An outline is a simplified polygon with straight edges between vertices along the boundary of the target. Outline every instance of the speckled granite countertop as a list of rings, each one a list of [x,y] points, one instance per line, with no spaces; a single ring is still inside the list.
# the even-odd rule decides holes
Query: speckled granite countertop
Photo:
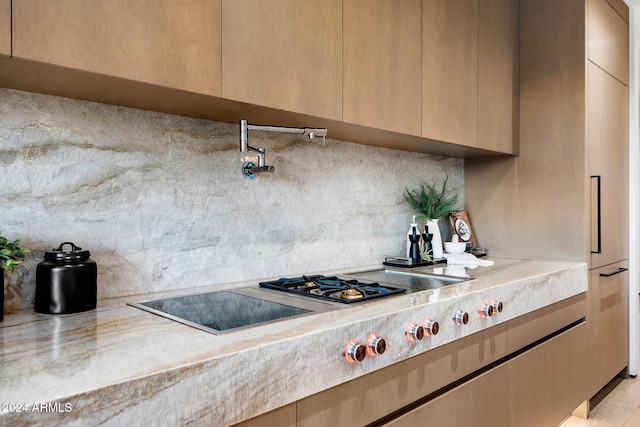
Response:
[[[55,316],[39,314],[29,310],[7,315],[0,325],[1,360],[0,373],[0,425],[90,425],[179,424],[228,425],[247,419],[465,336],[586,291],[588,278],[586,263],[490,258],[496,265],[469,271],[473,280],[433,290],[395,296],[339,310],[294,318],[223,335],[216,336],[126,305],[131,302],[181,294],[177,292],[98,301],[98,308],[91,312]],[[377,357],[368,357],[361,363],[352,366],[344,360],[344,345],[351,339],[365,340],[373,330],[387,340],[387,352]],[[427,316],[440,320],[440,333],[410,346],[403,332],[407,324]],[[480,318],[475,312],[479,304],[495,298],[505,303],[505,311],[489,318]],[[450,316],[459,308],[469,311],[471,321],[463,327],[455,327]],[[184,294],[223,289],[217,286],[180,292]],[[315,369],[318,364],[326,368],[320,376]],[[235,286],[253,286],[255,282]]]

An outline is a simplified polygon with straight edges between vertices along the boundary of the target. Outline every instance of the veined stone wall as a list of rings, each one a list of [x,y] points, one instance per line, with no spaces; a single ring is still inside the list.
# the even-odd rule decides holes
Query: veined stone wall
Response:
[[[248,181],[241,174],[238,124],[223,123],[5,89],[0,89],[0,229],[9,240],[20,238],[31,251],[25,263],[12,274],[5,272],[6,312],[31,306],[35,293],[36,266],[46,252],[66,240],[90,251],[98,266],[98,298],[104,298],[268,278],[381,263],[385,255],[401,255],[405,250],[404,239],[412,213],[402,198],[405,187],[416,188],[423,182],[439,185],[448,174],[450,190],[458,193],[463,207],[463,160],[368,146],[327,139],[310,140],[297,135],[249,131],[250,145],[266,148],[267,163],[276,166],[275,174]]]

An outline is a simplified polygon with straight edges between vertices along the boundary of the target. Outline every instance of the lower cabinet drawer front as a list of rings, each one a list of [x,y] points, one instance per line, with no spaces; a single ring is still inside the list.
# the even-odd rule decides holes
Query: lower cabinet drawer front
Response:
[[[590,347],[589,376],[588,389],[590,398],[594,395],[628,365],[628,290],[629,276],[626,270],[628,263],[622,262],[590,271],[590,311],[587,319],[589,330]]]
[[[508,372],[507,365],[503,364],[484,373],[425,404],[403,415],[384,425],[386,427],[412,427],[421,426],[446,427],[475,426],[508,427],[508,401],[507,394]]]
[[[256,417],[234,425],[233,427],[296,427],[296,404],[293,403]]]
[[[534,342],[555,332],[579,319],[586,317],[588,312],[587,293],[580,294],[510,321],[508,340],[509,346],[509,353],[517,351]]]
[[[584,322],[521,354],[508,362],[509,427],[527,427],[554,426],[558,424],[586,399],[587,347],[587,326]]]

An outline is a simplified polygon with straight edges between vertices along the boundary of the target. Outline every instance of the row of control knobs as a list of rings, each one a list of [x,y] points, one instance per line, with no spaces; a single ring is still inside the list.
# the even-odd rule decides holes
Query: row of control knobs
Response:
[[[386,349],[386,341],[377,334],[373,334],[368,338],[366,346],[356,340],[352,340],[347,343],[344,354],[347,361],[352,364],[361,362],[365,359],[367,355],[374,357],[384,353]],[[410,324],[406,331],[406,337],[410,343],[414,343],[423,339],[429,336],[434,336],[438,334],[440,328],[438,322],[429,318],[421,325],[414,322]],[[482,303],[478,310],[480,318],[490,317],[503,311],[503,303],[499,301],[494,300],[489,303]],[[468,324],[469,318],[469,314],[465,311],[458,309],[454,315],[453,320],[455,324],[459,326]]]

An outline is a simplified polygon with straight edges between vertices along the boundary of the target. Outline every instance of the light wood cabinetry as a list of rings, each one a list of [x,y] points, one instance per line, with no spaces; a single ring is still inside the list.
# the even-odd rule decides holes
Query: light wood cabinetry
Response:
[[[627,43],[628,25],[623,17],[625,5],[613,0],[522,0],[520,28],[520,154],[517,159],[493,160],[474,159],[465,162],[465,206],[473,218],[477,241],[495,255],[564,259],[588,262],[590,269],[625,261],[628,256],[628,165],[628,90],[619,66],[626,62]],[[591,385],[585,398],[593,397],[596,381],[601,387],[626,365],[626,360],[607,373],[607,381],[596,373],[598,369],[594,358],[585,371]],[[607,352],[626,352],[625,340],[608,341]],[[602,315],[592,309],[586,319],[589,325],[602,322]],[[626,333],[626,326],[621,321],[608,332],[615,336]],[[589,301],[599,300],[597,291],[589,290]],[[608,53],[600,52],[599,40],[604,40]],[[616,280],[626,281],[626,274]]]
[[[243,102],[335,120],[342,120],[342,0],[311,0],[302,2],[295,0],[235,0],[223,2],[222,18],[223,22],[223,97]]]
[[[422,25],[422,137],[470,146],[477,146],[478,71],[478,0],[460,0],[452,2],[445,0],[423,0]]]
[[[0,55],[11,55],[11,0],[0,0]]]
[[[519,68],[519,2],[510,0],[481,0],[478,6],[478,133],[478,147],[503,153],[518,154],[519,108],[518,78]]]
[[[595,394],[626,367],[628,363],[628,263],[624,261],[590,271],[589,292],[589,313],[588,317],[589,337],[589,371],[588,391],[590,397]]]
[[[508,383],[509,399],[508,412],[509,426],[535,427],[556,425],[584,400],[584,392],[586,388],[586,379],[587,325],[583,323],[516,357],[508,363]]]
[[[399,2],[392,0],[344,0],[343,35],[344,57],[343,120],[347,122],[412,135],[421,136],[421,94],[419,89],[421,84],[421,0],[404,0]]]
[[[133,2],[125,0],[97,0],[93,1],[61,0],[53,2],[45,0],[13,1],[14,56],[20,58],[152,84],[210,95],[219,96],[221,79],[220,54],[220,0],[186,0],[178,3],[170,0],[142,0]]]
[[[517,58],[517,1],[376,0],[233,0],[186,0],[178,3],[167,0],[152,1],[100,0],[20,1],[0,0],[0,86],[234,123],[241,119],[284,126],[315,126],[329,128],[330,138],[392,148],[465,158],[517,153]]]

